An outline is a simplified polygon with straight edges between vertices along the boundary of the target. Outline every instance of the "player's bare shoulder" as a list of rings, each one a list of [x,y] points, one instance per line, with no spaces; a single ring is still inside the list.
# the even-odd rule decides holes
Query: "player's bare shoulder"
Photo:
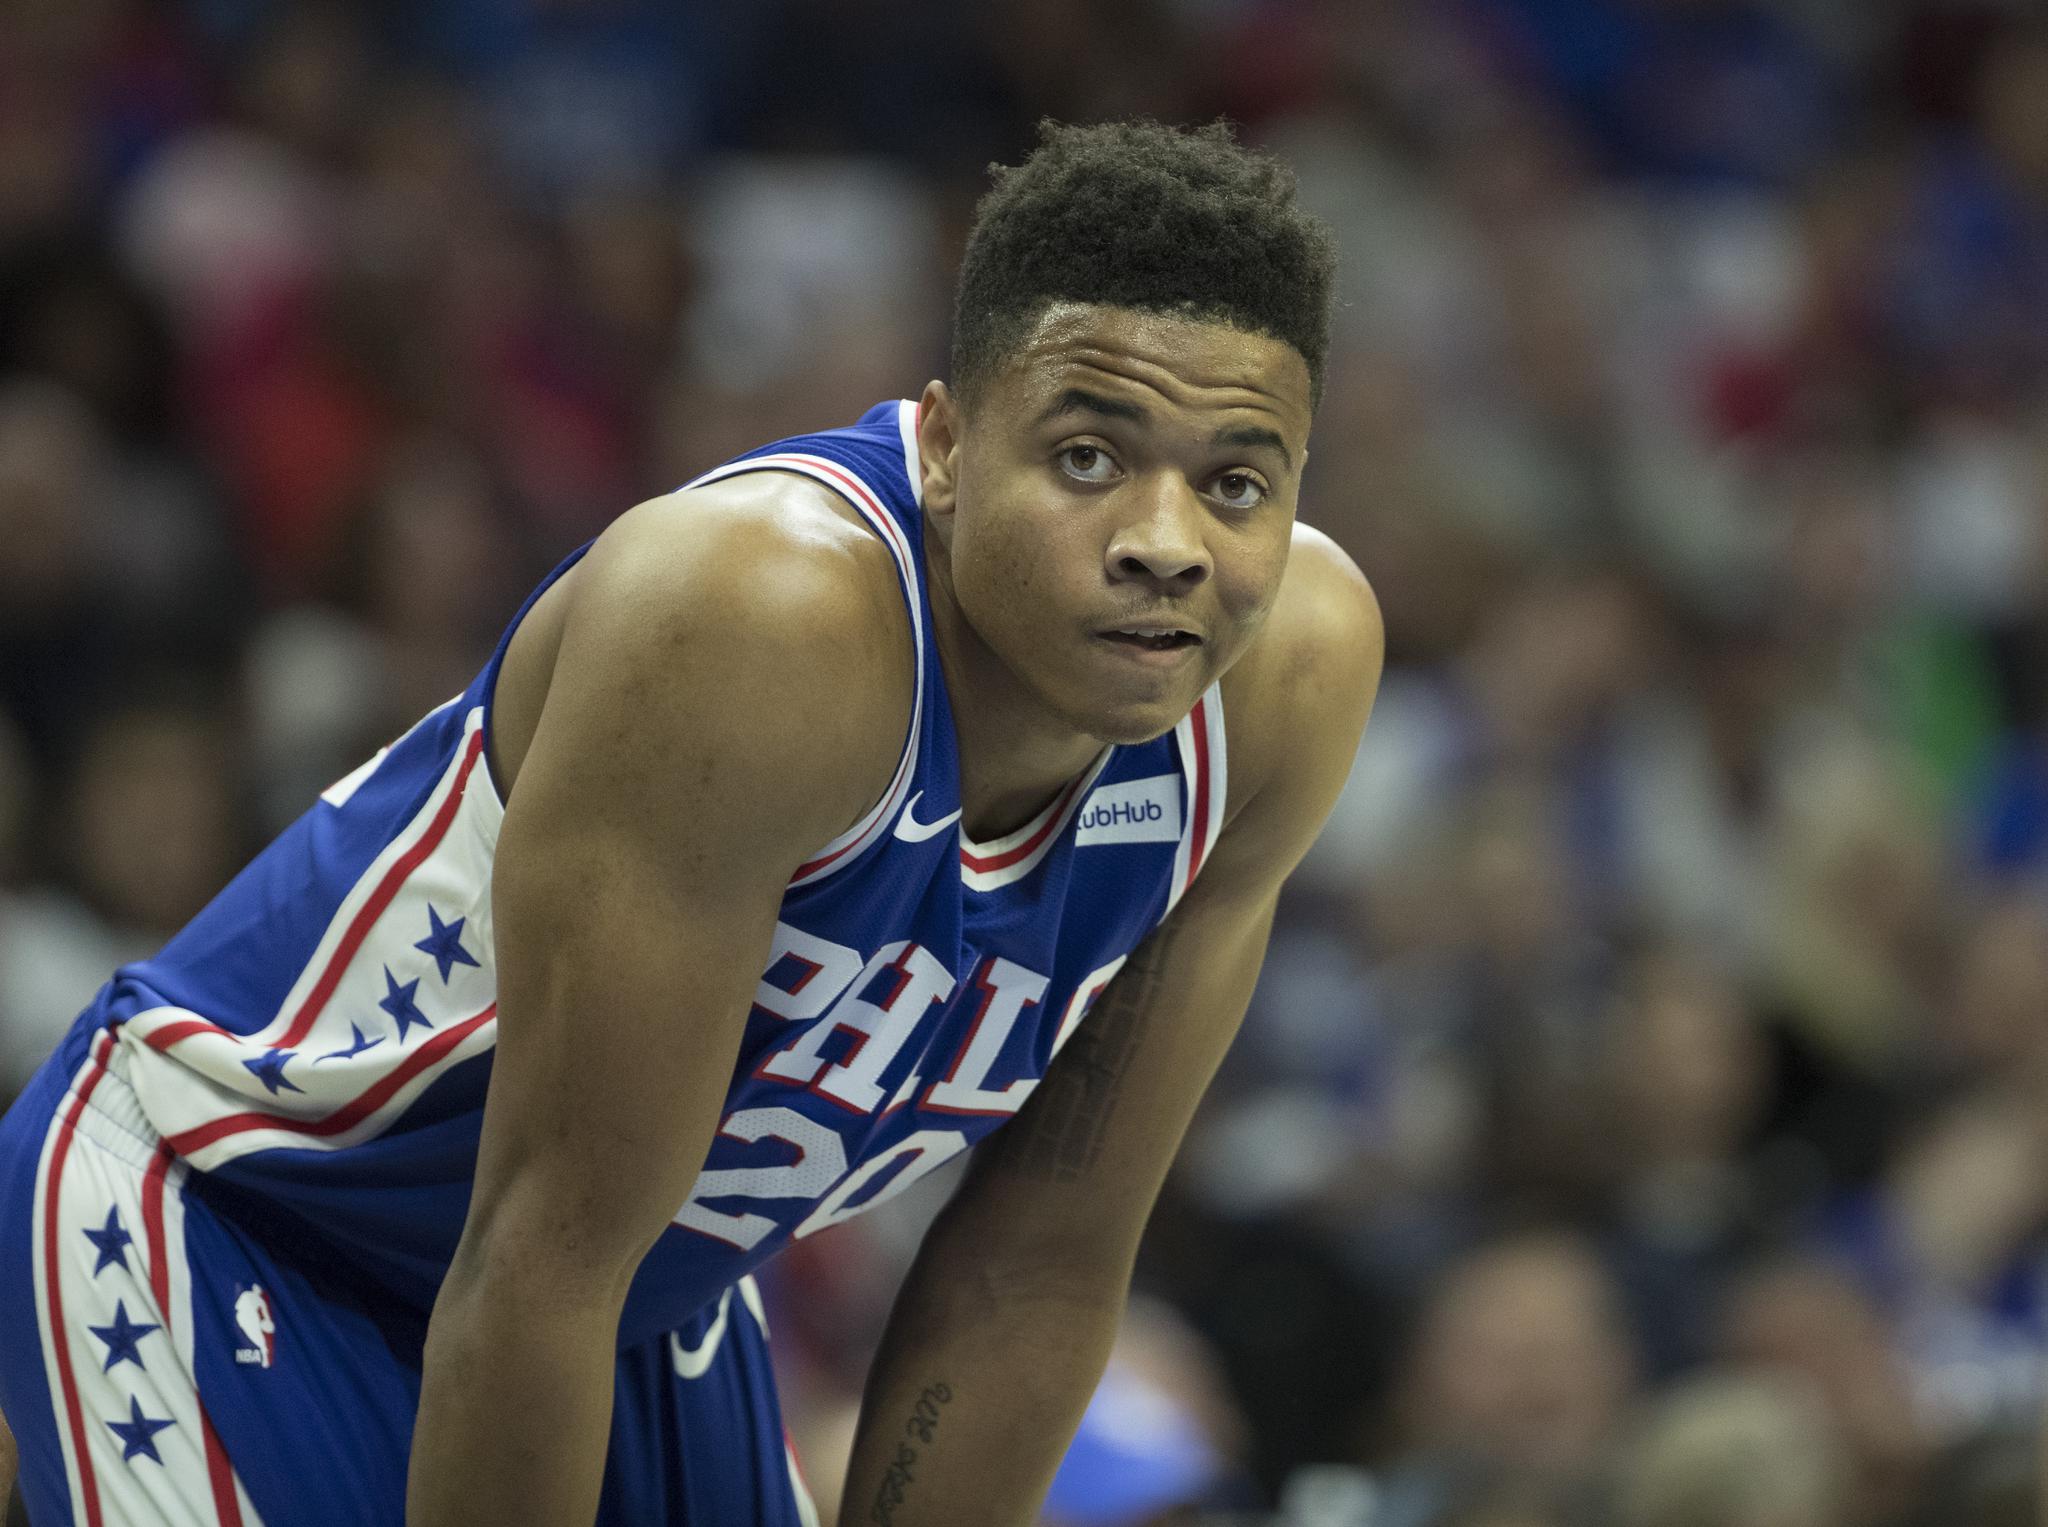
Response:
[[[1384,627],[1375,593],[1355,562],[1326,534],[1297,522],[1281,592],[1256,641],[1222,681],[1230,761],[1229,812],[1232,819],[1253,799],[1265,797],[1270,809],[1258,813],[1264,825],[1291,838],[1305,827],[1312,836],[1347,774],[1377,690],[1384,654]]]
[[[757,745],[787,742],[790,788],[814,793],[792,813],[843,817],[825,837],[857,818],[886,784],[897,762],[914,699],[913,637],[894,561],[885,546],[831,490],[788,473],[760,472],[648,500],[619,517],[527,616],[508,650],[495,701],[493,756],[502,787],[514,794],[529,747],[558,712],[574,712],[578,737],[609,751],[669,753],[686,737],[747,736]]]

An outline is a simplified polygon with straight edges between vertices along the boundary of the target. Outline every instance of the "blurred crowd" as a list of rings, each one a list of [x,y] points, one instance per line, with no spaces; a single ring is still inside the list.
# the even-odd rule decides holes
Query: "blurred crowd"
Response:
[[[324,786],[469,680],[527,586],[621,509],[759,442],[844,421],[943,372],[949,277],[988,162],[1025,153],[1037,117],[1230,118],[1292,164],[1344,249],[1337,337],[1302,505],[1373,577],[1389,624],[1386,683],[1345,798],[1290,892],[1246,1030],[1201,1114],[1149,1236],[1128,1331],[1047,1510],[1061,1524],[1282,1520],[1304,1527],[2003,1527],[2030,1522],[2048,1318],[2048,29],[2018,0],[760,0],[18,0],[0,23],[0,1098],[20,1083],[115,964],[150,951]],[[930,1195],[797,1247],[771,1277],[786,1402],[815,1485],[828,1498],[865,1365]]]

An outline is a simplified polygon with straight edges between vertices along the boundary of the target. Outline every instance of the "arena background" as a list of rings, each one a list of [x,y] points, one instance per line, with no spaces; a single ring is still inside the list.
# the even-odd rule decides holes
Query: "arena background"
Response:
[[[531,581],[620,510],[756,442],[842,422],[942,371],[950,276],[987,161],[1020,156],[1039,117],[1230,118],[1293,165],[1344,248],[1338,330],[1302,508],[1369,571],[1388,616],[1388,675],[1350,790],[1289,895],[1253,1011],[1151,1228],[1129,1334],[1053,1502],[1062,1524],[1282,1520],[1303,1527],[1990,1527],[2030,1522],[2048,1241],[2048,41],[2022,7],[1898,0],[391,0],[378,4],[18,0],[0,15],[0,1097],[15,1088],[114,964],[152,949],[323,786],[466,682]],[[784,1257],[770,1291],[789,1414],[821,1492],[929,1192]]]

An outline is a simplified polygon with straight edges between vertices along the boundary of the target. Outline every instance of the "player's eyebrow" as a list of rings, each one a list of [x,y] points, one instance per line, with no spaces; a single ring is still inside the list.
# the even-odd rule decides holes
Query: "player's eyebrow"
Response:
[[[1144,424],[1150,419],[1147,410],[1133,402],[1108,398],[1081,388],[1069,387],[1038,417],[1037,424],[1042,425],[1072,413],[1087,413]],[[1284,440],[1277,431],[1257,425],[1237,425],[1218,430],[1211,438],[1211,447],[1269,448],[1277,453],[1285,467],[1291,471],[1292,459]]]
[[[1147,412],[1136,403],[1107,398],[1080,388],[1068,388],[1039,417],[1037,423],[1042,425],[1067,414],[1081,412],[1144,424],[1148,418]]]
[[[1291,455],[1283,439],[1275,430],[1261,426],[1241,425],[1224,428],[1216,432],[1211,441],[1213,447],[1269,448],[1277,452],[1284,466],[1291,471],[1292,464]]]

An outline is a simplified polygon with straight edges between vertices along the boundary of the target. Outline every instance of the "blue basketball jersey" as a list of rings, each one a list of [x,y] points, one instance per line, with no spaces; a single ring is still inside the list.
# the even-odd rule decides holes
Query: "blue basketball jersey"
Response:
[[[1222,713],[1214,687],[1167,736],[1105,751],[1032,821],[996,842],[970,842],[960,828],[959,757],[926,589],[912,403],[876,406],[851,428],[781,441],[709,473],[699,483],[759,470],[795,473],[825,484],[850,502],[894,557],[917,643],[916,705],[890,789],[854,828],[819,849],[789,882],[727,1090],[719,1129],[694,1189],[643,1264],[626,1304],[622,1346],[681,1324],[777,1250],[899,1193],[1014,1115],[1115,972],[1197,875],[1221,825],[1226,785]],[[497,1025],[490,873],[503,808],[484,758],[493,686],[517,617],[470,688],[330,789],[154,958],[121,969],[75,1027],[58,1062],[75,1069],[99,1031],[113,1035],[108,1067],[127,1083],[197,1196],[264,1239],[424,1315],[452,1257],[467,1211]],[[581,557],[580,550],[548,577],[519,614]]]

